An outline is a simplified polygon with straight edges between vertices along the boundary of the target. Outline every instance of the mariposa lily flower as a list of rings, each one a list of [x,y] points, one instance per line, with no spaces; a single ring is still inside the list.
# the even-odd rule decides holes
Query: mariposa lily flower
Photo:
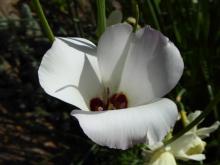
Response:
[[[220,123],[219,120],[212,125],[213,126],[201,128],[198,129],[197,126],[193,127],[190,131],[185,134],[169,145],[165,147],[155,147],[153,146],[152,150],[154,150],[150,162],[146,164],[149,165],[176,165],[175,157],[177,159],[178,159],[186,161],[189,160],[201,161],[205,159],[205,155],[203,153],[204,149],[205,151],[206,142],[202,140],[204,138],[209,136],[211,132],[215,131],[219,127]],[[195,112],[188,115],[188,124],[192,122],[196,117],[201,114],[201,111],[195,111]]]
[[[56,38],[51,48],[45,54],[40,65],[39,72],[39,81],[44,90],[50,95],[60,99],[77,107],[82,110],[74,110],[71,114],[77,118],[81,127],[87,136],[100,145],[107,146],[111,148],[126,149],[138,143],[154,144],[161,141],[176,121],[178,114],[176,105],[170,100],[162,97],[175,87],[181,76],[183,71],[183,62],[178,49],[169,39],[159,32],[147,26],[134,33],[132,27],[127,24],[117,24],[107,28],[99,40],[97,48],[92,42],[82,38]]]

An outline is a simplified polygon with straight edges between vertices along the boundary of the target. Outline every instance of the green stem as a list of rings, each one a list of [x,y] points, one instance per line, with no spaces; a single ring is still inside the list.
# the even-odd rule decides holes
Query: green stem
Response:
[[[105,4],[105,0],[96,0],[97,8],[97,18],[98,16],[97,21],[97,36],[100,37],[105,30],[106,26],[106,15]]]
[[[153,18],[154,23],[157,29],[160,30],[161,29],[159,23],[158,18],[157,20],[157,16],[155,12],[155,11],[151,2],[151,0],[146,0],[147,3],[149,7],[150,12]]]
[[[55,38],[53,33],[50,27],[44,14],[43,10],[39,1],[40,0],[32,0],[34,6],[36,10],[38,16],[40,20],[44,30],[45,30],[45,32],[47,36],[51,43],[53,42]]]
[[[195,126],[199,124],[213,109],[213,107],[217,106],[218,102],[219,104],[220,98],[220,92],[218,92],[218,93],[215,97],[209,104],[205,110],[194,120],[182,130],[178,133],[172,138],[169,140],[165,142],[164,143],[165,146],[171,143],[176,140],[187,132]]]
[[[188,121],[186,113],[184,106],[184,104],[182,102],[182,98],[186,91],[185,89],[182,89],[178,94],[176,98],[176,103],[177,101],[178,106],[180,109],[180,114],[183,126],[186,127],[188,123]]]
[[[136,32],[138,27],[139,17],[139,7],[137,3],[136,2],[135,9],[135,19],[136,17],[135,22],[136,20],[134,27],[133,32]]]

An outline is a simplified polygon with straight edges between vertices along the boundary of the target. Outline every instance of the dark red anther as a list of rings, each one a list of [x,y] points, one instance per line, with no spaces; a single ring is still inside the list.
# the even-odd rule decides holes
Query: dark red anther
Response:
[[[128,106],[128,102],[127,97],[122,93],[118,93],[120,94],[115,94],[111,96],[110,101],[110,102],[113,106],[115,109],[121,109],[129,107]]]
[[[100,98],[93,98],[90,102],[90,107],[91,111],[103,111],[104,110],[104,106],[105,106],[103,102]]]

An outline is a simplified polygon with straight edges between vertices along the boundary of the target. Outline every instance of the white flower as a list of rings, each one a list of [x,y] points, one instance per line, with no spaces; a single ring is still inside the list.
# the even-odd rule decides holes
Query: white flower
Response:
[[[169,145],[170,148],[170,152],[178,159],[183,160],[193,160],[200,161],[205,159],[205,155],[201,153],[204,151],[206,143],[203,141],[196,135],[192,133],[188,132],[188,133],[184,135]]]
[[[126,24],[118,24],[108,27],[100,39],[97,47],[88,40],[80,38],[56,38],[52,46],[46,53],[43,58],[38,72],[40,84],[48,94],[53,96],[82,109],[72,111],[72,115],[76,117],[85,134],[95,142],[99,144],[113,148],[126,149],[138,143],[154,144],[163,139],[166,134],[176,121],[178,114],[176,105],[170,100],[162,97],[170,91],[178,83],[183,71],[183,61],[177,48],[164,35],[148,26],[133,34],[131,25]]]
[[[219,128],[220,122],[216,121],[212,126],[197,129],[197,125],[191,130],[167,146],[165,147],[158,146],[160,147],[153,147],[152,150],[154,150],[153,155],[151,158],[149,165],[176,165],[176,162],[173,162],[173,158],[174,158],[186,161],[189,160],[201,161],[205,159],[205,155],[203,154],[202,154],[205,148],[206,144],[206,142],[202,140],[203,138],[208,137],[210,133]],[[196,117],[201,114],[201,111],[197,111],[188,115],[188,123],[192,122]],[[167,163],[165,162],[170,162],[169,161],[173,163]]]

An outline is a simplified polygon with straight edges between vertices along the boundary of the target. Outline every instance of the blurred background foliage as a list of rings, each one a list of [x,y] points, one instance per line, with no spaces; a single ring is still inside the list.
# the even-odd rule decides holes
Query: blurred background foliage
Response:
[[[29,0],[0,0],[0,119],[0,164],[69,164],[84,165],[88,164],[113,165],[117,164],[124,165],[134,165],[143,164],[144,160],[141,145],[125,151],[109,149],[105,147],[98,146],[85,136],[75,119],[71,118],[69,114],[73,107],[62,102],[45,94],[40,87],[38,80],[37,72],[39,64],[44,53],[51,46],[44,33],[34,10],[34,8]],[[187,112],[204,109],[220,88],[220,0],[215,0],[139,0],[140,14],[140,19],[139,23],[142,27],[147,24],[161,31],[173,41],[179,49],[184,59],[185,65],[185,69],[184,74],[179,84],[168,96],[174,100],[181,90],[185,89],[186,91],[181,100]],[[43,1],[40,1],[53,31],[56,36],[72,36],[83,37],[97,43],[96,30],[96,6],[95,1],[89,0],[57,0]],[[204,162],[180,162],[180,164],[195,164],[220,165],[220,131],[218,130],[207,139],[208,144],[205,151],[207,158]],[[118,0],[106,0],[106,9],[107,17],[114,10],[120,10],[123,14],[123,21],[127,20],[128,17],[135,16],[135,12],[134,1]],[[211,124],[216,120],[220,120],[218,107],[214,107],[214,111],[204,121],[202,125],[207,126]],[[176,130],[181,129],[181,124],[177,123]]]

